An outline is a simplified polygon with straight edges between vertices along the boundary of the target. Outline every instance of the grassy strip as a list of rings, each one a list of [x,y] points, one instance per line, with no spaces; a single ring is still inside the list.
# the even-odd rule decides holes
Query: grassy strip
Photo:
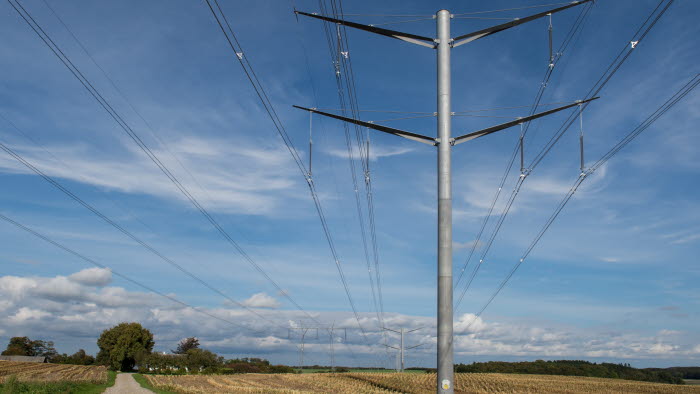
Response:
[[[157,394],[175,394],[175,392],[171,391],[163,390],[155,387],[150,383],[146,377],[141,374],[133,374],[132,377],[138,382],[141,387],[152,391],[156,393]]]
[[[116,377],[116,373],[112,371],[108,371],[108,378],[106,383],[102,384],[67,382],[21,382],[11,376],[5,383],[0,384],[0,394],[17,394],[21,393],[44,394],[63,394],[67,393],[82,394],[97,394],[101,393],[109,387],[114,385]]]

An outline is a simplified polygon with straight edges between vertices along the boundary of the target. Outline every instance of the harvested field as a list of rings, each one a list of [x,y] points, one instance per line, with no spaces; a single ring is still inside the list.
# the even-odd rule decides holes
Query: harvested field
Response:
[[[183,393],[347,393],[434,393],[435,374],[363,373],[348,373],[336,374],[324,373],[295,375],[291,374],[194,375],[180,376],[144,375],[155,388]],[[700,387],[630,381],[626,380],[544,375],[488,374],[466,374],[457,374],[455,392],[462,393],[696,393],[700,394]]]
[[[15,375],[19,381],[28,382],[80,382],[100,384],[106,383],[108,378],[106,366],[86,366],[59,364],[36,363],[24,362],[0,361],[0,383],[2,383],[9,377]]]

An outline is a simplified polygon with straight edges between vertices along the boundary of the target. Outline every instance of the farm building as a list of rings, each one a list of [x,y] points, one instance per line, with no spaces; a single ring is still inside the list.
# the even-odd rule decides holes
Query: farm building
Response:
[[[26,362],[45,363],[46,361],[46,357],[42,356],[0,356],[0,361]]]

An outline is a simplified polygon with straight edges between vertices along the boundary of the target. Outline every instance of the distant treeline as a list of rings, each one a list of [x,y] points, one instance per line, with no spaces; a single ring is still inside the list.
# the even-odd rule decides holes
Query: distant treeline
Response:
[[[663,369],[657,368],[648,368],[645,370],[654,371],[658,371],[667,372],[675,376],[685,379],[700,379],[700,367],[672,367]]]
[[[641,369],[633,368],[629,364],[595,363],[579,360],[560,360],[548,361],[539,360],[531,362],[490,362],[467,364],[455,364],[455,372],[480,373],[509,373],[555,375],[596,377],[677,384],[684,384],[683,376],[665,369]],[[700,372],[700,368],[692,368],[696,373]]]

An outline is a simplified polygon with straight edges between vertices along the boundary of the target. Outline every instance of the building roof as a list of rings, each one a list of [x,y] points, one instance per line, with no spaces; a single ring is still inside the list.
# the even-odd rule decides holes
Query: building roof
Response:
[[[42,363],[46,362],[46,357],[42,356],[0,356],[0,361],[8,361],[25,362],[29,362]]]

